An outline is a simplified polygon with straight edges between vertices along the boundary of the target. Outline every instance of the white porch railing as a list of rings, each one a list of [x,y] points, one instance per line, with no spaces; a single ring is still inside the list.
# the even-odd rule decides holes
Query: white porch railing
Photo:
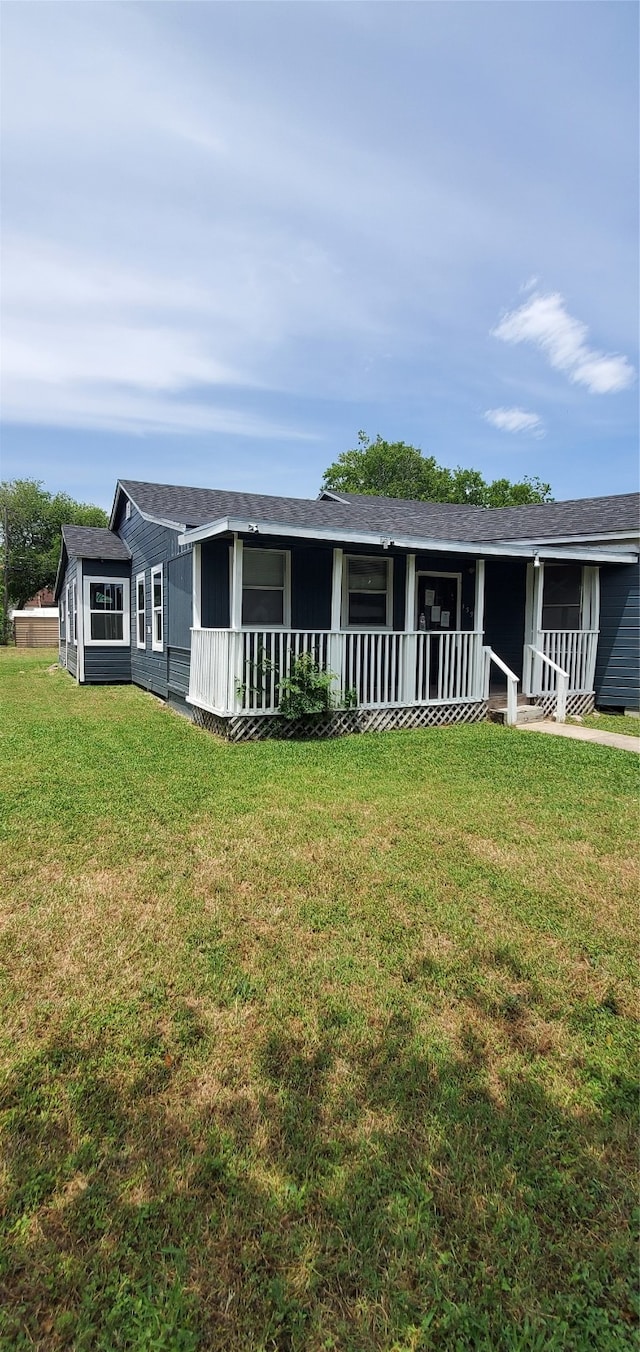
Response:
[[[279,682],[290,673],[292,659],[302,653],[311,653],[321,669],[334,673],[334,693],[338,702],[348,701],[364,708],[481,701],[485,696],[485,684],[482,633],[469,631],[439,632],[262,630],[258,629],[232,630],[192,629],[189,702],[216,713],[276,713],[279,706]]]
[[[567,676],[567,688],[569,692],[593,692],[598,638],[598,630],[550,631],[540,630],[534,637],[534,641],[525,647],[525,687],[531,695],[543,695],[557,693],[558,669]]]

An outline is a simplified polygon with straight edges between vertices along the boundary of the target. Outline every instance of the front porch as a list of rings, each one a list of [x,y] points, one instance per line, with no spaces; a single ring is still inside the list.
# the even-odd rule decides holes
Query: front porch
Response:
[[[330,674],[334,724],[343,729],[360,727],[427,726],[486,717],[493,672],[507,684],[507,722],[515,722],[518,690],[559,718],[592,707],[598,628],[598,568],[552,564],[545,590],[545,563],[517,559],[522,585],[503,636],[513,667],[488,640],[485,624],[485,559],[476,557],[399,553],[381,541],[376,554],[281,541],[269,549],[236,536],[230,543],[216,542],[215,553],[195,541],[193,555],[193,611],[188,702],[201,722],[208,717],[220,731],[230,719],[238,731],[247,719],[244,735],[268,735],[268,722],[280,714],[281,688],[301,654],[309,654],[320,671]],[[501,597],[493,588],[487,597],[490,630]],[[573,621],[575,628],[542,627],[559,618]],[[310,626],[290,622],[304,613],[321,622]],[[216,624],[201,622],[215,616]]]

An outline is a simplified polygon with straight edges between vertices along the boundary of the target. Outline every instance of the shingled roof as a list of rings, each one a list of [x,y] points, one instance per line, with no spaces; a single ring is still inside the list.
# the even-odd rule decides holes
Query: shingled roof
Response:
[[[125,542],[107,528],[64,525],[62,529],[62,535],[69,558],[86,558],[103,560],[129,560],[132,554]]]
[[[353,529],[411,534],[424,538],[476,542],[561,539],[618,532],[637,533],[640,521],[640,495],[634,493],[515,507],[487,509],[463,504],[421,502],[385,497],[342,493],[314,500],[122,480],[121,487],[141,511],[184,528],[199,527],[228,516],[279,524],[328,530]]]

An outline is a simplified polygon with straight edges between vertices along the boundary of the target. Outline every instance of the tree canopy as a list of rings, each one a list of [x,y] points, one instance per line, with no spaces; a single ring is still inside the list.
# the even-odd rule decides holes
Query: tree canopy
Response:
[[[30,479],[17,479],[0,483],[0,568],[4,584],[2,601],[6,609],[19,608],[40,589],[54,584],[60,550],[61,526],[65,524],[104,526],[109,522],[103,508],[75,501],[65,493],[52,494],[43,488],[42,482]]]
[[[537,476],[525,476],[516,483],[504,478],[487,482],[478,470],[459,467],[452,469],[437,464],[434,456],[425,456],[420,449],[402,441],[388,442],[379,435],[373,441],[360,430],[357,447],[341,453],[324,473],[323,488],[337,492],[342,491],[427,501],[461,503],[489,507],[499,507],[552,501],[550,485],[541,481]]]

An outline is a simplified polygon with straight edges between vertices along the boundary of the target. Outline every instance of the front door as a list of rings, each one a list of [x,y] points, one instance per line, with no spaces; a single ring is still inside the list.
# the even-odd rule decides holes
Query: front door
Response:
[[[449,631],[458,629],[460,579],[457,574],[419,574],[418,582],[417,628],[421,630],[438,631]]]
[[[447,652],[443,653],[443,642],[436,636],[460,629],[460,576],[456,574],[419,574],[417,580],[417,627],[419,631],[426,631],[427,636],[418,667],[419,699],[436,699],[442,697],[441,682],[441,670],[444,678],[444,669],[451,671],[456,659],[447,643]]]

